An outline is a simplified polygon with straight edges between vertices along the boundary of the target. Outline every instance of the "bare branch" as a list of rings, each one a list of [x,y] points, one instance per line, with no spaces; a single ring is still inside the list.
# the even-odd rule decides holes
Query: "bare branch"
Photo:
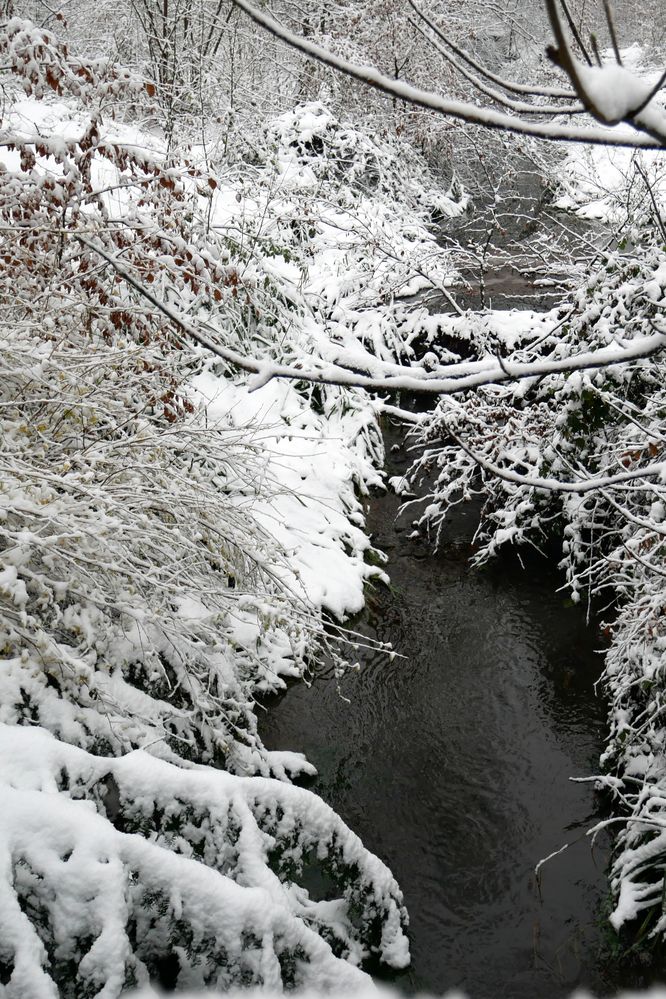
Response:
[[[566,0],[560,0],[562,8],[565,14],[571,32],[584,58],[589,66],[594,65],[591,58],[585,47]]]
[[[423,10],[412,0],[407,1],[418,15],[439,38],[448,47],[462,60],[480,75],[506,90],[521,95],[538,96],[571,100],[576,98],[575,93],[568,89],[552,87],[544,87],[520,84],[506,80],[482,66],[467,53],[453,42]]]
[[[429,37],[417,22],[410,18],[409,22],[439,53],[446,61],[481,93],[495,102],[515,112],[550,116],[580,114],[585,112],[584,106],[580,103],[573,105],[551,106],[540,106],[521,101],[515,101],[485,84],[456,59],[437,39]],[[424,16],[425,23],[430,23]]]
[[[622,60],[619,48],[611,6],[608,0],[603,0],[606,19],[610,37],[617,64],[622,66]]]

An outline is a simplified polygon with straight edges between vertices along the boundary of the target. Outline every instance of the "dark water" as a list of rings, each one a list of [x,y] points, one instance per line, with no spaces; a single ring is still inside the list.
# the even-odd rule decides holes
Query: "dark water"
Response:
[[[570,606],[553,562],[522,552],[524,567],[511,553],[481,571],[470,568],[471,543],[478,518],[478,506],[457,511],[436,554],[426,538],[412,538],[410,518],[396,522],[400,501],[391,494],[372,499],[367,523],[375,544],[389,555],[390,590],[379,586],[372,593],[357,629],[391,644],[405,659],[369,652],[361,657],[361,670],[342,681],[343,700],[324,667],[310,689],[298,683],[268,704],[261,731],[268,748],[303,751],[319,770],[313,787],[391,868],[402,887],[410,914],[412,968],[392,979],[403,991],[440,994],[455,987],[474,999],[560,999],[581,986],[603,996],[660,979],[654,968],[619,963],[617,942],[607,922],[609,841],[603,835],[593,853],[586,831],[607,814],[592,785],[569,780],[597,772],[606,732],[606,705],[594,688],[602,668],[601,641],[595,624],[586,622],[585,608]],[[544,273],[557,275],[558,262],[573,259],[576,240],[587,224],[568,219],[563,238],[557,218],[544,214],[539,175],[526,172],[503,199],[501,217],[494,206],[481,203],[442,232],[442,246],[454,243],[465,285],[452,289],[461,308],[551,308],[563,295],[538,283],[543,247],[549,247]],[[402,429],[387,428],[390,474],[402,474],[409,463]],[[543,866],[538,884],[534,865],[567,843],[571,845]],[[428,303],[430,311],[448,310],[448,303],[435,295]]]
[[[387,553],[393,589],[378,588],[371,596],[360,628],[392,644],[408,658],[388,662],[385,656],[367,653],[360,672],[342,682],[347,704],[324,671],[310,689],[298,684],[273,701],[261,728],[268,747],[303,751],[320,771],[313,787],[392,869],[402,887],[411,917],[412,968],[395,980],[403,990],[441,993],[456,986],[472,997],[561,997],[582,984],[601,994],[615,991],[617,983],[639,984],[639,978],[620,974],[609,950],[610,933],[604,925],[606,843],[593,854],[584,833],[602,814],[602,804],[589,784],[573,784],[568,778],[595,772],[603,744],[606,708],[593,689],[601,668],[598,634],[586,624],[584,611],[555,592],[561,580],[547,560],[531,558],[524,569],[510,556],[485,571],[471,570],[468,560],[477,511],[469,510],[452,523],[441,551],[435,554],[424,540],[410,539],[410,522],[394,524],[399,500],[390,495],[371,501],[369,524],[375,543]],[[533,872],[536,862],[568,841],[572,846],[545,866],[539,889]],[[387,443],[396,447],[403,437],[394,430]],[[404,468],[402,445],[392,463]]]
[[[470,210],[442,225],[438,241],[451,252],[463,282],[451,289],[460,308],[476,310],[486,308],[547,310],[560,303],[570,288],[582,279],[595,248],[607,244],[611,235],[601,223],[580,218],[551,207],[552,190],[547,190],[541,170],[520,154],[508,159],[500,155],[495,165],[495,175],[492,179],[497,198],[488,197],[489,170],[478,171],[478,164],[458,173],[465,174],[465,186],[471,194]]]

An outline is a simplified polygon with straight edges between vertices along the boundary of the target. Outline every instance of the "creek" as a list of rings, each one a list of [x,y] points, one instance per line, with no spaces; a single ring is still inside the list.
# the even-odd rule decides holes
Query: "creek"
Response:
[[[268,749],[301,750],[318,769],[318,776],[309,784],[391,868],[403,890],[410,915],[411,968],[390,978],[401,991],[440,994],[457,988],[473,999],[560,999],[581,985],[600,995],[647,983],[654,973],[620,966],[613,934],[608,925],[608,839],[602,835],[593,852],[586,831],[606,815],[591,783],[575,783],[569,778],[597,773],[605,736],[607,706],[595,687],[603,666],[598,626],[587,622],[584,608],[570,604],[554,562],[528,552],[506,553],[482,570],[469,564],[479,506],[458,507],[448,522],[438,551],[421,535],[415,536],[409,515],[397,519],[401,501],[391,492],[371,497],[366,522],[374,544],[387,554],[391,587],[374,587],[357,629],[377,640],[390,642],[401,658],[361,649],[360,670],[338,682],[324,664],[309,687],[298,683],[266,702],[260,731]],[[403,474],[412,461],[404,428],[386,427],[387,474]],[[515,275],[501,284],[505,308],[525,291],[525,280]],[[566,843],[571,845],[544,865],[537,880],[534,866]]]
[[[402,887],[409,913],[413,966],[395,981],[401,989],[439,994],[456,987],[471,997],[561,997],[577,985],[608,993],[615,976],[601,919],[606,895],[606,845],[592,853],[584,832],[602,816],[591,785],[570,782],[569,777],[594,773],[603,744],[606,708],[593,689],[601,669],[598,638],[579,607],[568,606],[556,571],[547,560],[528,557],[524,568],[509,553],[485,570],[471,569],[469,559],[478,507],[462,510],[451,520],[438,553],[422,538],[413,538],[409,519],[396,521],[399,499],[389,493],[370,500],[367,522],[374,544],[387,553],[391,588],[376,587],[357,628],[374,638],[390,642],[406,659],[365,651],[358,674],[349,674],[340,685],[323,666],[310,687],[297,683],[267,703],[261,731],[268,748],[302,750],[319,771],[311,786],[391,868]],[[385,436],[392,474],[399,474],[408,464],[403,432],[391,427]],[[533,870],[538,861],[566,843],[573,844],[543,867],[539,886]]]

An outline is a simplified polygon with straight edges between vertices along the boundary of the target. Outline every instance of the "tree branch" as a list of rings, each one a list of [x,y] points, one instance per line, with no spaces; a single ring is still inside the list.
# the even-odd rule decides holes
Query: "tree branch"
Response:
[[[600,128],[581,128],[553,123],[538,123],[466,102],[445,98],[386,76],[373,67],[361,66],[334,54],[310,40],[297,35],[285,28],[269,15],[259,10],[245,0],[233,0],[249,17],[276,37],[308,56],[387,95],[450,117],[486,127],[556,141],[577,142],[633,148],[660,148],[666,144],[666,120],[664,124],[664,135],[630,121],[636,131],[632,136]]]
[[[69,234],[107,262],[145,299],[195,342],[223,360],[256,376],[251,383],[251,389],[256,390],[274,378],[388,391],[401,390],[431,395],[450,395],[487,385],[579,370],[602,368],[650,356],[666,347],[666,332],[660,332],[631,341],[625,346],[606,347],[563,359],[512,363],[506,359],[499,363],[492,359],[441,366],[433,371],[383,362],[370,355],[343,351],[333,362],[309,358],[311,367],[279,364],[269,360],[246,356],[212,341],[168,304],[160,300],[132,274],[124,264],[100,245],[77,233]]]

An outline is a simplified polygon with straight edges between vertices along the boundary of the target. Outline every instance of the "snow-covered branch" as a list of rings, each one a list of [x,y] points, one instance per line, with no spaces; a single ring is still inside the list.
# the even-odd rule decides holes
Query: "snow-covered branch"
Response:
[[[666,80],[663,75],[656,85],[640,79],[619,63],[595,66],[583,63],[574,56],[560,17],[558,0],[545,0],[555,42],[549,49],[550,58],[565,71],[580,100],[593,117],[605,124],[613,126],[624,122],[637,131],[645,133],[661,145],[666,145],[666,115],[661,107],[656,107],[653,101]]]
[[[653,355],[666,347],[666,333],[656,332],[650,335],[564,358],[546,358],[529,362],[489,357],[473,362],[459,362],[430,369],[415,365],[410,367],[384,362],[366,352],[331,349],[332,363],[321,361],[317,367],[304,361],[290,366],[243,355],[217,342],[159,298],[129,272],[120,259],[110,254],[98,243],[77,233],[73,236],[107,262],[154,307],[192,340],[221,359],[255,375],[249,384],[254,391],[276,378],[355,387],[382,391],[407,391],[432,395],[450,395],[489,385],[543,377],[551,374],[610,367]]]
[[[612,122],[625,121],[633,128],[630,132],[547,122],[539,122],[465,102],[446,98],[387,76],[373,67],[360,65],[334,54],[318,44],[287,29],[269,14],[245,0],[233,0],[249,17],[273,35],[304,54],[387,95],[452,118],[494,129],[498,129],[549,140],[642,148],[659,148],[666,143],[666,117],[663,112],[650,106],[637,111],[634,99],[639,82],[632,86],[630,100],[622,106],[625,113],[612,117]],[[581,82],[580,74],[573,60],[565,58],[569,48],[562,47],[560,37],[556,36],[563,52],[562,66],[569,75],[579,97],[590,111],[597,105]],[[604,75],[604,83],[611,84],[611,93],[620,95],[618,99],[623,100],[627,82],[624,76],[619,82],[613,69],[613,77]],[[609,121],[600,111],[599,120]],[[643,87],[641,94],[644,99],[647,93]]]

